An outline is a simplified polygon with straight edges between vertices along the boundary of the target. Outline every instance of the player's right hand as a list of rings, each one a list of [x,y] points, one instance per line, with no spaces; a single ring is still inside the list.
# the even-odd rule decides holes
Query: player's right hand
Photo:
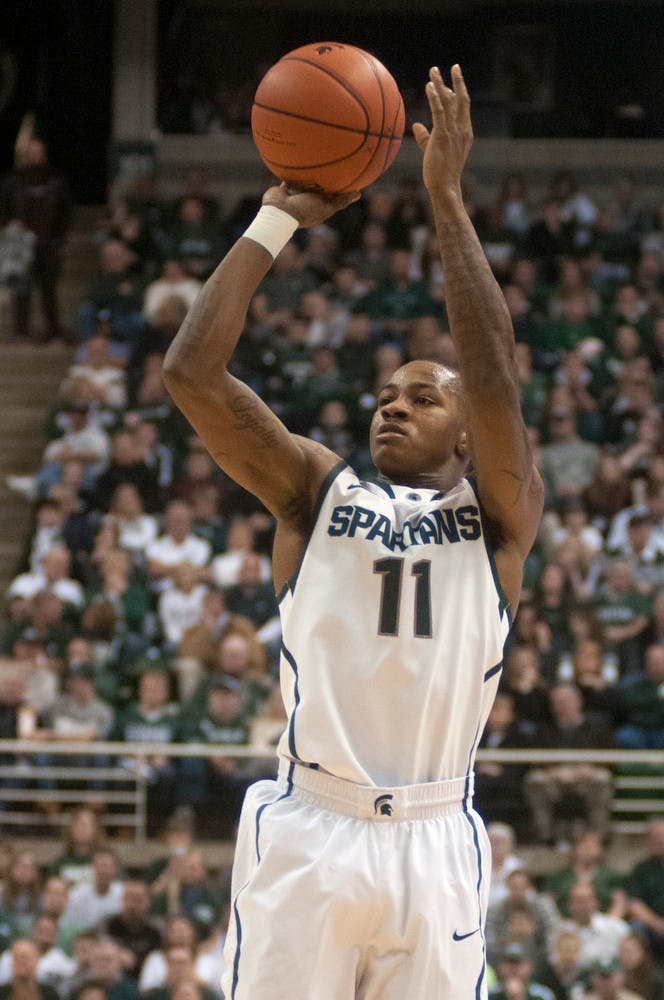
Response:
[[[299,189],[282,182],[279,186],[269,188],[262,197],[262,205],[271,205],[279,208],[291,215],[297,220],[299,225],[306,228],[322,224],[331,216],[359,199],[361,194],[357,192],[342,194],[331,194],[319,191]]]

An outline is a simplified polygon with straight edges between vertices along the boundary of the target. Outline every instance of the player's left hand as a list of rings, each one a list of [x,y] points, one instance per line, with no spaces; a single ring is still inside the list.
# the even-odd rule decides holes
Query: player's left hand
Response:
[[[262,197],[262,205],[272,205],[281,209],[294,217],[303,228],[320,225],[336,212],[345,208],[360,198],[360,192],[355,192],[344,194],[331,194],[317,191],[294,188],[283,182],[278,186],[269,188]]]
[[[460,178],[473,141],[473,134],[470,113],[470,100],[460,67],[456,65],[451,69],[452,87],[447,87],[437,66],[430,70],[426,93],[432,116],[432,130],[427,129],[422,123],[413,123],[413,135],[424,155],[423,164],[423,180],[431,196],[437,193],[460,195]]]

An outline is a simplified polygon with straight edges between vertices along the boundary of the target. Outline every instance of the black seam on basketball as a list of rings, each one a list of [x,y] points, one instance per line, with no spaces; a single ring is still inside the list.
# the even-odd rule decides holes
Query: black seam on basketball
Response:
[[[403,135],[397,135],[393,133],[376,132],[370,130],[357,128],[299,114],[256,101],[254,101],[254,106],[263,110],[299,120],[329,127],[341,131],[349,132],[354,134],[382,139],[385,138],[392,140],[397,139],[401,139]]]
[[[385,95],[381,79],[376,69],[373,58],[367,58],[367,55],[361,50],[359,50],[362,58],[369,67],[377,84],[381,100],[381,136],[385,121]],[[374,162],[380,150],[382,139],[381,139],[362,169],[350,180],[346,186],[351,190],[357,184],[370,168]],[[388,140],[387,146],[388,152],[392,141]]]
[[[297,61],[313,67],[327,75],[338,83],[357,103],[364,113],[366,124],[368,127],[370,120],[370,116],[368,108],[362,97],[353,90],[342,77],[338,76],[333,70],[322,66],[314,61],[300,57],[285,56],[281,61]]]
[[[387,150],[384,158],[383,165],[383,172],[387,168],[389,156],[390,156],[391,146],[394,139],[390,139],[387,146]],[[405,111],[402,98],[400,97],[399,103],[393,123],[393,128],[400,113],[404,108],[404,115]]]

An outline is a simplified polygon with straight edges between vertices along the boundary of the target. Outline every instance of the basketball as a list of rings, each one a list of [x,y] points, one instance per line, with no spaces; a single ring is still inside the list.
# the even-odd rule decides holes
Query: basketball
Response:
[[[251,124],[253,138],[262,160],[273,174],[290,184],[335,193],[358,190],[372,184],[392,163],[401,145],[405,118],[403,101],[395,80],[382,63],[371,54],[355,46],[333,42],[323,42],[303,46],[288,53],[269,69],[257,88],[252,109]]]

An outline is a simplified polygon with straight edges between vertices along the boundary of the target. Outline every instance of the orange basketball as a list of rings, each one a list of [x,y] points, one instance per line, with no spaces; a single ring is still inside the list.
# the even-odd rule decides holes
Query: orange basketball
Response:
[[[380,61],[369,53],[354,46],[333,42],[323,42],[303,46],[283,56],[264,76],[255,94],[251,120],[253,138],[264,164],[278,177],[293,185],[318,188],[331,193],[359,190],[369,185],[391,165],[401,144],[405,118],[403,101],[393,77]]]

